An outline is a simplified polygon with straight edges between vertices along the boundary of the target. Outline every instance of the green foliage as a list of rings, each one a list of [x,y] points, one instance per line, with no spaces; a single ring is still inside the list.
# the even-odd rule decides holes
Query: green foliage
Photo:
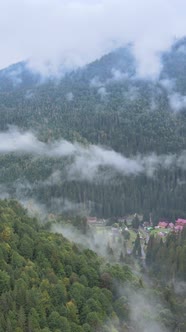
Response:
[[[139,233],[138,233],[135,240],[133,248],[133,255],[136,257],[140,257],[142,256],[141,249],[140,237]]]
[[[135,62],[128,48],[113,53],[78,71],[65,76],[57,85],[52,80],[40,85],[36,84],[38,78],[29,76],[27,71],[22,84],[15,88],[0,74],[0,130],[5,130],[9,124],[16,125],[24,130],[34,129],[41,141],[48,142],[63,138],[73,142],[79,142],[85,145],[94,144],[107,146],[128,157],[133,157],[139,154],[148,155],[154,152],[158,155],[180,154],[186,147],[186,121],[185,110],[175,113],[170,109],[169,94],[160,82],[145,81],[138,79],[130,79],[135,73]],[[123,266],[106,264],[90,250],[80,250],[61,236],[48,233],[49,225],[39,226],[36,220],[28,217],[25,210],[15,201],[2,201],[0,208],[0,331],[15,332],[63,332],[127,331],[132,330],[139,331],[138,321],[132,326],[128,292],[123,297],[118,292],[118,288],[125,291],[125,285],[132,287],[136,290],[143,285],[127,266],[123,264],[123,249],[118,253]],[[71,180],[65,175],[71,162],[69,158],[55,159],[12,154],[0,154],[0,186],[14,198],[19,191],[20,197],[33,197],[46,206],[51,213],[56,213],[55,199],[68,200],[86,205],[93,201],[91,215],[110,218],[137,212],[147,216],[151,212],[153,224],[157,224],[159,216],[172,220],[178,217],[185,217],[186,211],[185,201],[186,193],[186,171],[178,166],[162,169],[160,164],[153,177],[144,175],[128,177],[113,173],[109,181],[102,181],[109,170],[103,166],[100,171],[100,177],[92,183],[87,181]],[[185,232],[170,235],[165,243],[152,236],[148,243],[146,258],[147,265],[155,276],[164,282],[160,294],[163,304],[154,312],[148,306],[140,318],[150,320],[153,316],[165,325],[169,331],[185,331],[185,302],[175,295],[171,287],[166,285],[169,280],[186,280],[186,255]],[[175,92],[186,96],[185,63],[185,54],[177,51],[176,46],[163,56],[163,68],[160,79],[173,79],[175,83]],[[88,227],[85,219],[75,216],[70,221],[86,235]],[[91,81],[97,78],[107,88],[107,98],[101,98],[97,86],[91,86]],[[113,79],[111,69],[115,67],[122,71],[129,73],[129,77],[119,81]],[[140,239],[137,235],[133,250],[134,256],[141,257]],[[57,184],[50,175],[59,170],[59,178]],[[74,96],[72,102],[67,100],[66,95],[71,90]],[[132,224],[136,230],[139,225],[139,221],[135,218]],[[114,258],[113,251],[108,244],[107,252]],[[129,240],[130,233],[124,232],[125,241]],[[32,98],[27,98],[27,92],[31,92]]]
[[[95,62],[83,69],[67,75],[56,84],[51,80],[39,85],[35,80],[24,76],[23,83],[15,88],[6,80],[5,75],[0,76],[0,114],[1,118],[0,129],[5,130],[9,124],[13,124],[25,130],[35,129],[42,141],[49,142],[63,138],[73,142],[77,141],[85,145],[92,144],[107,146],[129,157],[133,157],[138,154],[147,155],[154,153],[158,154],[178,154],[185,150],[186,142],[186,126],[185,109],[175,113],[171,110],[169,100],[169,92],[161,85],[162,81],[153,82],[148,80],[130,79],[135,72],[135,62],[128,48],[110,54]],[[69,159],[34,158],[27,155],[1,154],[0,159],[1,168],[0,172],[1,184],[5,186],[11,195],[15,195],[18,188],[22,197],[36,197],[40,202],[45,203],[51,212],[55,212],[55,206],[50,197],[65,199],[75,202],[82,203],[85,207],[88,202],[94,202],[91,214],[109,218],[136,212],[148,214],[152,212],[153,222],[157,223],[159,216],[173,219],[184,216],[186,212],[185,205],[186,187],[185,183],[186,171],[179,167],[169,167],[163,170],[160,165],[153,178],[143,175],[129,177],[115,174],[110,181],[95,181],[91,183],[87,181],[72,180],[68,179],[66,172],[70,163]],[[184,53],[177,52],[175,48],[163,56],[163,68],[160,79],[173,79],[175,83],[175,94],[186,95],[185,64]],[[96,79],[105,85],[108,93],[106,99],[101,99],[98,86],[91,85],[91,81]],[[129,73],[129,77],[122,80],[113,80],[112,68]],[[57,184],[53,182],[51,175],[56,170],[61,171]],[[69,91],[73,93],[74,98],[70,103],[66,97]],[[32,98],[27,98],[27,90],[30,85]],[[100,179],[105,173],[105,168],[102,169]],[[86,234],[86,224],[83,224],[84,231]],[[44,183],[48,182],[47,189]],[[28,186],[29,182],[34,186]]]
[[[3,217],[0,216],[1,233],[0,250],[1,266],[3,267],[0,271],[0,330],[7,331],[20,331],[24,332],[31,331],[43,331],[92,332],[97,331],[104,326],[105,321],[109,321],[109,316],[113,313],[117,316],[118,306],[116,306],[116,312],[114,312],[113,297],[116,302],[118,297],[115,285],[116,282],[122,286],[125,282],[130,280],[131,285],[135,279],[136,280],[129,268],[126,266],[103,264],[103,260],[98,257],[95,253],[88,249],[83,251],[68,241],[61,234],[53,234],[43,230],[38,224],[35,219],[28,217],[24,210],[16,201],[0,201],[0,211],[3,211]]]
[[[15,332],[54,332],[89,332],[130,331],[130,327],[137,328],[138,322],[132,319],[131,300],[131,294],[134,294],[143,301],[136,304],[141,305],[146,298],[152,303],[150,308],[147,300],[144,313],[140,318],[145,324],[152,320],[159,322],[172,332],[178,321],[180,331],[184,332],[185,324],[185,312],[184,297],[182,301],[176,296],[171,287],[167,286],[158,290],[146,288],[138,276],[134,275],[128,265],[109,264],[89,249],[84,250],[65,239],[62,235],[49,233],[40,226],[35,219],[28,217],[24,210],[16,201],[0,201],[0,211],[3,211],[3,216],[0,220],[1,233],[0,248],[1,269],[0,274],[0,331]],[[161,263],[164,258],[162,254],[157,256],[158,249],[170,250],[172,254],[165,256],[169,261],[169,265],[173,270],[176,262],[178,270],[176,276],[182,277],[185,272],[185,231],[177,235],[172,234],[165,243],[161,242],[157,244],[156,239],[152,238],[149,242],[149,246],[152,250],[148,265],[161,256]],[[155,299],[157,293],[161,301]],[[156,305],[155,312],[150,309]],[[176,252],[176,258],[172,253]]]
[[[138,229],[139,227],[140,222],[138,216],[136,215],[132,221],[132,226],[134,229]]]
[[[146,261],[149,266],[155,274],[164,280],[172,280],[176,279],[179,280],[186,281],[186,228],[184,228],[183,231],[177,233],[172,231],[167,237],[165,242],[157,237],[151,236],[149,240],[147,248]]]
[[[128,331],[127,326],[133,326],[131,319],[130,292],[138,293],[141,289],[145,296],[153,301],[154,290],[145,294],[146,289],[138,277],[134,275],[128,265],[108,264],[89,249],[83,250],[68,241],[61,234],[53,234],[43,230],[43,227],[39,226],[35,219],[28,217],[24,210],[16,201],[0,201],[0,210],[7,216],[0,219],[1,230],[6,229],[6,236],[1,237],[0,248],[1,269],[0,274],[0,330],[11,332],[16,331],[20,332],[36,331],[51,332],[64,331],[69,332]],[[180,331],[184,330],[184,306],[180,308],[181,304],[175,296],[171,288],[167,287],[159,292],[164,305],[164,310],[158,309],[155,319],[161,321],[171,332],[176,321],[180,318]],[[176,250],[176,255],[180,254],[178,258],[179,274],[184,273],[184,267],[185,252],[181,249],[185,247],[185,232],[177,236],[173,234],[165,244],[161,243],[160,247],[171,248],[174,242],[178,241],[179,245]],[[156,239],[150,242],[153,249]],[[126,294],[121,296],[119,289]],[[28,247],[25,240],[28,239]],[[23,238],[23,245],[20,244]]]
[[[10,277],[6,271],[4,271],[0,270],[0,294],[1,294],[9,289],[10,285]]]

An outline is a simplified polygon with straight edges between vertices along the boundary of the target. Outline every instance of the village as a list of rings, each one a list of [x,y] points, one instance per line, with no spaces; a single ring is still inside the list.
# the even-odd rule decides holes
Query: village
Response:
[[[106,257],[111,262],[131,263],[132,257],[137,257],[143,260],[143,266],[145,266],[145,261],[148,243],[151,235],[158,237],[165,242],[168,235],[172,232],[179,234],[186,226],[186,219],[178,218],[175,223],[168,221],[164,218],[159,220],[157,226],[153,225],[151,214],[149,216],[149,221],[144,221],[144,216],[136,213],[122,217],[105,219],[94,216],[81,217],[77,216],[72,219],[63,217],[57,218],[57,216],[51,214],[47,217],[55,223],[61,222],[65,226],[63,230],[65,236],[70,236],[70,240],[74,240],[73,234],[79,233],[80,237],[84,236],[83,241],[85,246]]]
[[[151,235],[157,236],[165,240],[167,236],[170,232],[174,232],[178,233],[182,231],[185,226],[186,228],[186,219],[178,218],[175,223],[167,221],[163,219],[159,221],[157,226],[153,226],[153,224],[150,216],[149,221],[143,221],[143,215],[134,214],[134,215],[127,216],[119,218],[112,223],[112,220],[100,219],[96,217],[87,217],[87,223],[92,230],[94,234],[102,234],[103,237],[106,233],[108,237],[108,243],[110,248],[117,248],[118,254],[118,258],[119,260],[120,245],[125,246],[123,253],[126,257],[126,254],[130,255],[134,252],[135,242],[138,236],[141,246],[141,258],[145,259],[146,246],[147,246],[150,236]]]
[[[150,232],[156,230],[156,234],[160,236],[164,236],[171,231],[173,231],[177,232],[182,231],[185,226],[186,228],[186,219],[184,219],[178,218],[174,223],[163,219],[159,220],[158,225],[154,227],[151,218],[151,216],[149,221],[143,221],[143,216],[136,214],[128,216],[125,217],[119,218],[112,224],[109,219],[100,219],[96,217],[87,217],[87,221],[88,225],[96,227],[111,227],[112,234],[116,234],[122,231],[124,227],[127,231],[129,227],[137,230],[139,229],[143,229],[146,231]]]

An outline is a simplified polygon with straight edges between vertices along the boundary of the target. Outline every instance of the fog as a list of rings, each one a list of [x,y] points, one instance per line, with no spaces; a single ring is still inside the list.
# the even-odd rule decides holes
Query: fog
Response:
[[[0,132],[0,154],[3,155],[7,153],[23,154],[27,153],[31,155],[35,158],[63,158],[70,157],[70,163],[67,174],[69,179],[84,180],[94,181],[99,175],[100,169],[107,168],[124,176],[136,176],[142,174],[149,176],[156,176],[156,171],[161,167],[168,169],[171,167],[179,167],[186,170],[186,152],[183,151],[180,155],[160,155],[152,154],[144,156],[140,155],[134,157],[128,158],[117,152],[100,146],[90,145],[82,145],[77,142],[70,142],[63,140],[46,143],[39,141],[35,133],[22,131],[15,127],[10,127],[8,131]],[[123,296],[127,295],[130,311],[130,318],[131,324],[138,327],[138,331],[149,332],[169,332],[159,321],[163,321],[168,317],[170,323],[172,318],[171,313],[161,302],[159,295],[150,294],[144,289],[134,291],[129,288],[120,289],[118,285],[118,292]],[[54,170],[50,176],[43,181],[32,184],[26,181],[18,181],[13,184],[16,189],[15,197],[26,207],[30,215],[39,217],[41,220],[45,220],[50,212],[52,206],[56,214],[65,214],[74,211],[74,214],[85,216],[90,215],[88,208],[94,203],[81,204],[69,201],[66,197],[51,197],[51,208],[38,202],[37,199],[29,196],[29,192],[35,187],[42,186],[48,186],[59,183],[62,178],[60,170]],[[105,258],[112,263],[118,262],[120,253],[126,254],[123,243],[113,239],[113,236],[110,230],[103,230],[103,232],[97,233],[91,231],[85,235],[72,226],[53,223],[51,231],[61,233],[70,240],[93,250]],[[175,283],[174,287],[176,294],[185,293],[185,283]],[[0,190],[0,198],[6,198],[12,197],[8,193],[6,186],[1,185]],[[108,246],[113,250],[113,254],[109,253]]]
[[[72,100],[73,102],[74,96],[72,92],[68,92],[66,95],[66,97],[67,101],[71,102]]]
[[[178,93],[174,93],[170,95],[169,96],[169,100],[171,108],[176,112],[182,110],[180,109],[186,108],[186,96],[184,96]]]
[[[155,176],[155,173],[160,169],[166,169],[178,167],[184,170],[186,169],[186,151],[182,151],[179,155],[174,154],[164,155],[157,155],[154,153],[147,155],[143,155],[139,154],[130,158],[128,158],[121,154],[113,150],[101,146],[91,145],[84,146],[77,142],[69,142],[65,140],[61,140],[50,143],[45,143],[38,140],[35,134],[30,131],[28,132],[23,132],[15,127],[10,127],[8,131],[2,132],[0,134],[0,154],[16,153],[17,154],[29,154],[35,157],[50,158],[70,158],[66,170],[68,179],[72,180],[73,179],[93,181],[107,170],[112,172],[126,176],[137,176],[141,174],[144,174],[149,177]]]
[[[129,324],[136,328],[135,331],[132,327],[130,331],[149,332],[168,332],[163,323],[159,322],[165,321],[165,317],[168,318],[170,323],[172,319],[172,314],[170,310],[166,308],[164,304],[161,301],[159,291],[153,291],[152,286],[152,282],[146,278],[144,282],[145,287],[139,288],[132,288],[130,283],[126,283],[124,287],[115,280],[115,286],[117,289],[118,297],[124,301],[126,306],[129,310],[130,315],[129,316],[130,320]],[[84,235],[74,227],[72,225],[58,224],[53,224],[51,230],[53,232],[62,234],[69,240],[78,244],[83,248],[88,248],[94,251],[99,255],[103,256],[108,262],[115,264],[119,262],[119,257],[122,250],[123,256],[126,257],[127,252],[124,248],[124,243],[113,237],[111,230],[102,228],[102,231],[98,232],[93,227],[91,231]],[[137,269],[132,265],[134,269],[132,272],[140,277],[139,268]],[[112,254],[108,251],[112,250]],[[142,274],[140,278],[143,278]]]
[[[164,80],[160,80],[159,82],[161,85],[167,92],[169,103],[170,108],[175,112],[177,112],[185,108],[186,108],[186,97],[185,95],[181,95],[180,93],[176,91],[176,80],[174,79],[162,79]]]
[[[8,0],[0,3],[0,19],[1,25],[0,34],[1,46],[0,67],[3,68],[10,64],[27,59],[29,59],[30,67],[35,70],[39,70],[43,75],[59,75],[60,72],[87,64],[116,48],[123,46],[129,43],[133,43],[133,51],[137,61],[138,67],[138,75],[141,77],[149,77],[154,78],[158,77],[161,66],[160,58],[161,52],[169,48],[172,41],[185,35],[186,27],[186,3],[182,0],[167,0],[163,1],[157,0],[140,0],[91,0],[87,1],[83,0],[37,0]]]
[[[133,321],[137,327],[138,331],[149,332],[168,332],[163,323],[160,323],[160,317],[162,322],[165,314],[168,315],[169,313],[169,318],[171,321],[171,311],[170,311],[164,307],[159,298],[158,295],[155,295],[155,292],[142,289],[135,292],[129,289],[129,300],[131,313],[130,314],[131,321]]]
[[[101,100],[105,100],[105,98],[106,98],[108,94],[106,88],[104,87],[100,87],[98,90],[98,94],[100,95],[101,99]]]

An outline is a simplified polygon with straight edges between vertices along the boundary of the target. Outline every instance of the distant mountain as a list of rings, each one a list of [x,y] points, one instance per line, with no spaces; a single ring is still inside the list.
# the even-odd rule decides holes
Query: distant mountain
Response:
[[[23,181],[28,183],[44,181],[59,169],[62,175],[58,182],[48,187],[46,192],[43,186],[28,187],[21,193],[29,197],[35,195],[39,201],[52,207],[51,197],[66,199],[85,206],[91,206],[91,213],[106,217],[126,214],[133,212],[146,213],[153,212],[157,220],[158,216],[170,218],[185,216],[186,179],[185,158],[179,159],[179,155],[183,156],[186,145],[186,40],[184,39],[175,43],[170,50],[162,54],[162,69],[159,79],[155,81],[136,78],[136,64],[130,46],[117,50],[86,66],[63,76],[60,80],[54,78],[41,81],[40,76],[32,73],[27,67],[26,63],[16,64],[0,72],[0,130],[7,130],[8,125],[15,125],[24,131],[33,130],[41,141],[49,142],[63,138],[69,141],[79,142],[86,145],[92,144],[105,146],[130,158],[141,155],[146,156],[154,154],[158,156],[178,156],[177,167],[169,167],[162,169],[160,164],[153,177],[149,177],[143,174],[136,176],[123,176],[116,174],[109,175],[109,181],[101,180],[102,176],[92,183],[78,178],[72,180],[66,177],[64,170],[66,161],[44,160],[39,161],[28,156],[6,155],[1,154],[0,159],[2,167],[0,171],[2,185],[8,185],[11,196],[15,194],[18,182]]]
[[[34,73],[29,69],[28,64],[27,62],[20,62],[12,65],[7,68],[0,70],[0,91],[11,91],[9,90],[14,89],[29,88],[35,86],[41,79],[41,75],[38,73]]]
[[[101,81],[103,81],[113,77],[114,71],[119,71],[128,75],[130,78],[136,74],[136,62],[132,52],[132,48],[129,44],[127,47],[117,49],[114,51],[89,64],[82,68],[70,73],[64,70],[60,72],[67,73],[67,76],[73,76],[73,78],[80,79],[89,80],[95,77],[99,77]],[[0,70],[0,87],[5,89],[7,88],[14,87],[32,86],[40,82],[46,82],[38,71],[32,71],[31,68],[27,62],[19,62],[4,69]],[[162,71],[160,75],[160,79],[172,79],[176,78],[177,80],[182,78],[184,74],[184,70],[186,67],[186,37],[174,43],[170,50],[162,54],[162,65],[163,63]],[[54,77],[48,77],[46,78],[54,80]],[[62,79],[66,77],[64,74]]]
[[[163,66],[162,70],[161,77],[166,79],[174,80],[175,84],[175,90],[182,94],[186,94],[186,75],[185,77],[186,69],[186,37],[176,42],[175,43],[169,51],[164,53],[162,57]]]
[[[126,73],[131,76],[135,73],[135,61],[131,51],[131,47],[125,47],[127,48],[122,48],[108,54],[81,69],[79,69],[72,73],[61,69],[62,74],[62,81],[66,73],[70,77],[77,79],[87,80],[93,79],[95,76],[99,76],[100,80],[104,80],[112,77],[112,73],[111,70],[119,70]],[[4,69],[0,70],[0,86],[1,90],[4,90],[12,88],[32,87],[37,84],[45,82],[50,80],[55,81],[55,77],[53,76],[42,77],[40,73],[31,69],[28,62],[19,62],[8,67]]]

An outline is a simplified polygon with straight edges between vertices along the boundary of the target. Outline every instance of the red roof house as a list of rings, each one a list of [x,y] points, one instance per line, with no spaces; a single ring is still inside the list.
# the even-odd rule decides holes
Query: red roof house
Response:
[[[162,228],[166,228],[168,226],[168,222],[162,221],[161,220],[158,224],[159,227]]]
[[[168,226],[169,228],[174,229],[175,225],[173,223],[169,223]]]
[[[88,223],[93,224],[97,223],[97,218],[95,217],[88,217],[87,220]]]
[[[186,226],[186,220],[184,219],[178,218],[176,221],[176,226]]]
[[[183,230],[183,226],[179,225],[177,225],[177,227],[176,225],[174,229],[177,231],[182,231]]]

